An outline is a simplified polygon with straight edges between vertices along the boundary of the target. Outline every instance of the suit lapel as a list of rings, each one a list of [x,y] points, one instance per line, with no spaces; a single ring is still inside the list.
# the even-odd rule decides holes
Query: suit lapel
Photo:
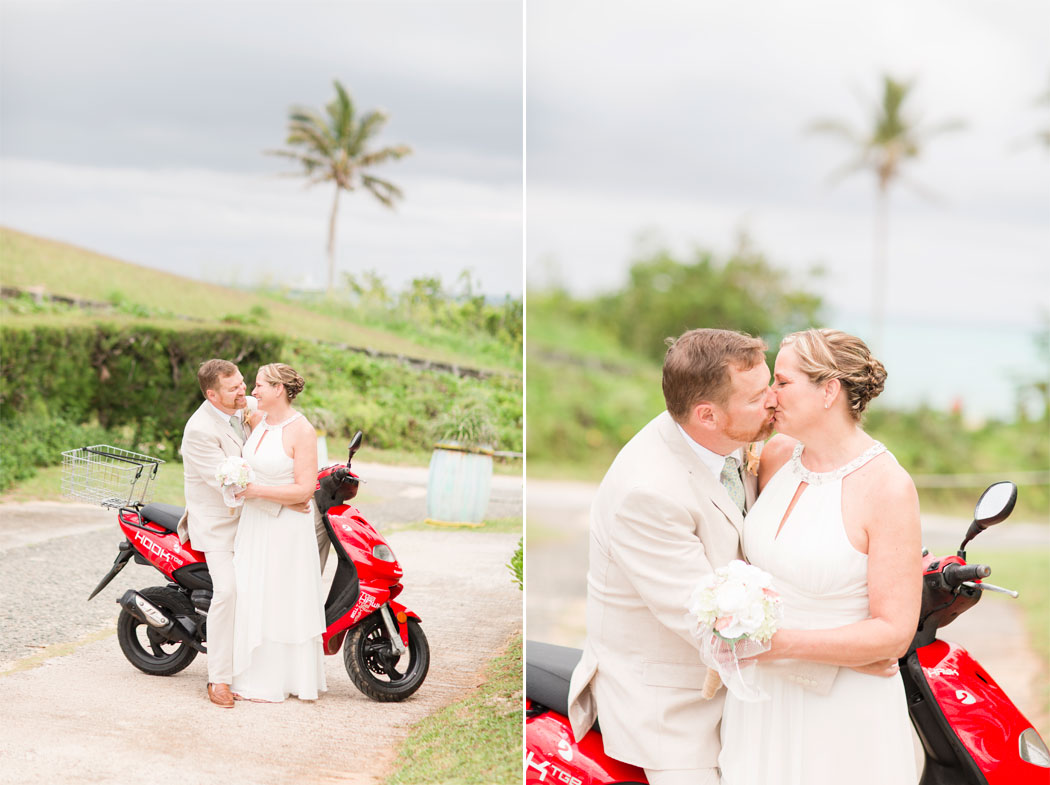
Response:
[[[693,482],[694,488],[698,494],[710,500],[726,517],[739,533],[743,525],[743,515],[726,490],[703,463],[694,451],[686,442],[670,414],[665,411],[658,419],[657,427],[663,439],[676,460],[685,466]],[[745,495],[747,492],[747,480],[745,476]]]
[[[209,414],[219,436],[225,440],[228,440],[236,449],[238,455],[241,453],[244,442],[238,437],[228,419],[224,419],[214,406],[207,401],[201,406]]]

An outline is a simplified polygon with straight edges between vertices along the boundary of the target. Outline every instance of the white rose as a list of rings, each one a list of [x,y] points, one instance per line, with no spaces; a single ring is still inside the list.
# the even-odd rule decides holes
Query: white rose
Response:
[[[747,602],[747,593],[744,587],[737,583],[728,582],[718,587],[715,591],[715,602],[720,612],[720,615],[735,613],[740,608],[744,607]]]

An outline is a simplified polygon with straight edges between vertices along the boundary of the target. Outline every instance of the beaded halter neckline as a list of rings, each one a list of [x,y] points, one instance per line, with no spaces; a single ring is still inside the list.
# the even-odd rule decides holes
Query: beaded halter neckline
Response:
[[[295,412],[294,414],[283,421],[279,423],[271,424],[266,421],[265,415],[259,426],[266,430],[274,430],[282,428],[302,415],[301,412]]]
[[[796,444],[790,460],[793,471],[801,477],[803,481],[811,485],[819,485],[840,480],[886,450],[886,446],[876,440],[867,450],[846,464],[835,469],[825,472],[813,472],[805,468],[801,462],[801,456],[805,446],[800,442]]]

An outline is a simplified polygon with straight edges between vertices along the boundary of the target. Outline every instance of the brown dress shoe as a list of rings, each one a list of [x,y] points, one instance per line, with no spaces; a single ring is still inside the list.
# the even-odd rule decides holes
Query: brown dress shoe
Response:
[[[207,688],[208,695],[212,703],[224,708],[234,708],[234,698],[227,684],[215,683],[208,683]]]

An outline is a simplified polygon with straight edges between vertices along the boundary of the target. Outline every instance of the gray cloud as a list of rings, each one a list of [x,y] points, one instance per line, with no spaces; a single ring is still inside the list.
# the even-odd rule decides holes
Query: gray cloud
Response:
[[[500,182],[520,180],[521,124],[521,7],[515,3],[244,3],[122,2],[5,2],[3,33],[3,155],[102,166],[197,166],[227,171],[274,171],[280,163],[263,157],[262,150],[282,145],[288,108],[295,103],[318,108],[334,96],[330,81],[337,77],[349,88],[362,109],[384,106],[393,117],[381,139],[411,143],[419,152],[403,166],[411,173],[462,176]]]

